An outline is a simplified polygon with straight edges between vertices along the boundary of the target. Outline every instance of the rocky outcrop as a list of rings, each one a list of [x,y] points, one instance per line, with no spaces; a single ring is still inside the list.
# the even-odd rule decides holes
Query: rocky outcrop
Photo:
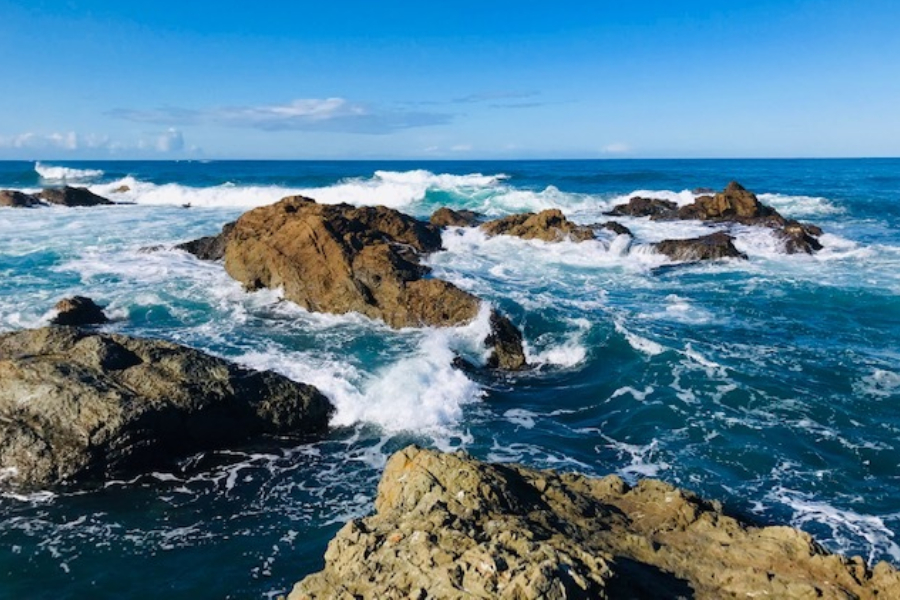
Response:
[[[676,203],[671,201],[661,199],[640,197],[636,196],[629,199],[628,203],[617,205],[611,210],[603,214],[611,216],[649,217],[659,219],[668,219],[677,218],[677,213],[678,207]]]
[[[51,188],[45,189],[36,196],[47,203],[71,207],[82,207],[114,204],[113,202],[96,194],[85,188],[78,188],[67,186],[60,188]]]
[[[175,248],[189,253],[194,255],[201,260],[223,260],[229,236],[234,227],[235,223],[231,222],[224,225],[222,230],[218,235],[201,237],[201,238],[176,245]]]
[[[615,221],[610,221],[600,224],[600,223],[590,226],[594,229],[604,229],[612,232],[616,235],[624,235],[634,237],[633,232],[627,227]]]
[[[733,243],[734,238],[723,232],[717,232],[712,234],[695,238],[664,240],[654,245],[656,250],[674,260],[683,261],[715,260],[725,258],[734,258],[747,259],[746,255],[737,250]]]
[[[37,197],[14,190],[0,190],[0,207],[27,208],[41,206],[43,203]]]
[[[894,598],[900,586],[900,574],[886,562],[869,569],[860,557],[849,559],[826,552],[807,534],[788,527],[756,527],[724,513],[720,506],[659,481],[645,480],[632,488],[615,475],[597,479],[507,465],[484,464],[461,454],[444,454],[411,446],[395,454],[386,465],[375,502],[375,515],[347,523],[331,541],[325,554],[325,568],[296,584],[288,600],[369,598],[402,599],[635,599],[692,598],[699,600],[748,597],[850,599]]]
[[[483,220],[484,215],[470,210],[464,210],[456,211],[446,207],[442,207],[435,211],[431,216],[429,220],[431,224],[437,227],[445,227],[449,226],[460,227],[470,227],[476,225]]]
[[[441,234],[438,228],[386,207],[356,207],[345,204],[329,205],[295,195],[274,204],[253,209],[225,228],[220,236],[186,244],[210,258],[224,256],[226,272],[250,289],[281,288],[285,298],[311,311],[340,314],[356,312],[385,322],[392,327],[451,326],[466,324],[474,320],[481,310],[481,300],[446,281],[426,277],[430,269],[420,264],[420,256],[441,249]],[[505,316],[495,312],[490,319],[495,328],[487,343],[495,350],[490,362],[514,370],[526,367],[520,337],[515,351],[516,340],[508,335],[510,328],[515,329]]]
[[[91,298],[80,296],[76,296],[58,301],[54,308],[58,313],[50,322],[56,325],[61,325],[78,326],[102,324],[108,322],[108,318],[104,313],[102,308],[95,303]]]
[[[564,240],[581,241],[594,239],[592,228],[575,224],[568,220],[559,209],[548,209],[537,213],[525,213],[511,215],[482,224],[481,229],[490,236],[501,235],[507,235],[520,237],[524,239],[536,239],[548,242],[556,242]]]
[[[32,489],[70,482],[148,470],[194,452],[235,444],[266,433],[317,433],[325,430],[332,408],[330,402],[312,386],[294,382],[272,372],[257,372],[170,342],[86,332],[71,327],[50,327],[0,335],[0,486]]]

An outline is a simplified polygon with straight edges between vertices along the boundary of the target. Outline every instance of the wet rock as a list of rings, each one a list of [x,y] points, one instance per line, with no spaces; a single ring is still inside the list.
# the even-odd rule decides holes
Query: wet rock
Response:
[[[627,227],[615,221],[610,221],[600,224],[595,224],[591,226],[594,229],[605,229],[610,231],[617,235],[624,235],[634,237],[632,231]]]
[[[330,402],[312,386],[294,382],[272,372],[257,372],[170,342],[86,332],[70,327],[51,327],[0,335],[0,486],[29,489],[146,471],[199,451],[236,444],[267,433],[317,433],[325,430],[332,408]]]
[[[460,227],[469,227],[474,226],[483,220],[484,216],[480,213],[469,210],[464,210],[456,211],[446,207],[443,207],[436,210],[430,217],[430,223],[437,227],[445,227],[449,226]]]
[[[678,210],[678,217],[684,219],[697,219],[709,221],[730,221],[750,224],[771,226],[783,224],[784,220],[774,209],[761,203],[755,195],[733,180],[723,191],[712,196],[699,196],[693,204],[682,207]]]
[[[776,233],[783,239],[785,246],[785,251],[789,254],[802,253],[811,254],[824,248],[817,238],[822,234],[822,230],[818,226],[807,224],[802,224],[796,221],[788,221],[783,228],[779,229]]]
[[[78,188],[67,186],[60,188],[55,188],[45,189],[38,194],[38,198],[52,204],[61,205],[71,207],[82,207],[114,204],[113,202],[96,194],[85,188]]]
[[[224,225],[220,233],[214,236],[207,236],[177,245],[174,247],[194,255],[201,260],[220,260],[224,259],[228,237],[233,229],[235,224],[233,221]]]
[[[484,464],[462,453],[446,454],[411,446],[395,454],[388,462],[378,488],[374,515],[348,522],[328,545],[324,570],[306,577],[293,588],[288,600],[335,598],[524,599],[623,599],[693,598],[697,600],[755,597],[780,598],[870,599],[894,597],[900,586],[900,574],[885,562],[868,569],[861,558],[847,559],[824,551],[808,534],[788,527],[755,527],[724,513],[720,506],[662,482],[647,479],[632,488],[615,475],[597,479],[509,465]]]
[[[526,359],[523,348],[523,340],[521,332],[512,324],[508,318],[496,311],[491,311],[490,322],[491,333],[485,341],[486,347],[492,347],[494,351],[488,361],[488,367],[509,370],[521,370],[526,364]]]
[[[548,209],[537,213],[526,213],[512,215],[485,223],[481,225],[482,230],[490,236],[499,235],[508,235],[520,237],[524,239],[537,239],[549,242],[556,242],[564,240],[581,241],[594,239],[592,228],[575,224],[568,220],[559,209]]]
[[[121,185],[112,191],[114,192],[112,193],[120,193],[118,194],[125,193],[131,191],[131,188],[127,185]]]
[[[610,211],[603,213],[609,216],[651,217],[659,219],[668,219],[677,218],[677,211],[678,207],[676,203],[668,200],[653,198],[648,198],[635,196],[629,199],[628,203],[617,205]]]
[[[386,207],[356,207],[345,204],[324,205],[298,195],[247,212],[224,230],[220,239],[209,243],[216,251],[205,254],[211,257],[220,256],[220,243],[224,245],[225,268],[230,275],[250,289],[281,288],[285,298],[311,311],[339,314],[356,312],[385,322],[392,327],[453,326],[470,323],[481,311],[481,300],[448,282],[427,276],[429,269],[419,263],[420,256],[441,249],[441,236],[438,228]],[[523,368],[525,364],[514,365],[504,346],[495,346],[499,362],[510,368]]]
[[[43,205],[40,199],[34,196],[13,190],[0,190],[0,206],[19,208],[29,208]]]
[[[674,260],[683,261],[715,260],[725,258],[736,258],[747,259],[746,255],[737,250],[733,243],[734,238],[723,232],[717,232],[712,234],[695,238],[671,240],[665,240],[655,244],[656,250]]]
[[[98,306],[91,298],[80,296],[73,296],[59,301],[54,307],[58,314],[50,321],[56,325],[80,326],[101,324],[105,323],[109,320],[103,311],[102,307]]]

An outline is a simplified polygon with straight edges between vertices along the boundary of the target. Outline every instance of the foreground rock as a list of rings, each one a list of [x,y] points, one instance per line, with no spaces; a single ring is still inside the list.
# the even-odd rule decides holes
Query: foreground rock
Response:
[[[392,327],[455,326],[472,322],[480,313],[482,300],[446,281],[426,277],[430,269],[420,264],[420,256],[441,249],[440,229],[386,207],[356,207],[345,204],[326,205],[298,195],[246,212],[233,224],[226,225],[221,235],[180,246],[188,251],[195,250],[201,258],[224,257],[227,273],[250,289],[281,288],[285,298],[311,311],[340,314],[356,312],[385,322]],[[495,313],[491,316],[492,332],[487,341],[494,350],[489,363],[513,370],[526,367],[520,334],[503,315]],[[519,336],[514,339],[508,335],[513,331]]]
[[[14,190],[0,190],[0,206],[19,208],[29,208],[44,205],[37,197]]]
[[[695,238],[666,240],[659,242],[654,245],[657,251],[676,261],[687,261],[716,260],[726,258],[748,259],[746,255],[739,251],[733,244],[734,238],[723,232],[717,232],[712,234]]]
[[[806,534],[788,527],[753,527],[723,513],[721,507],[661,482],[648,479],[631,488],[615,475],[597,479],[507,465],[489,465],[458,454],[444,454],[411,446],[395,454],[388,462],[378,490],[375,515],[346,524],[327,547],[325,569],[296,584],[288,600],[332,598],[447,599],[482,598],[537,599],[624,599],[695,598],[699,600],[749,597],[850,599],[897,598],[900,576],[892,566],[881,562],[870,571],[860,558],[849,559],[827,553]]]
[[[499,235],[508,235],[515,236],[525,239],[536,239],[548,242],[556,242],[564,240],[579,241],[594,239],[593,231],[590,227],[578,225],[569,221],[559,209],[549,209],[536,213],[529,213],[515,214],[488,222],[481,225],[481,229],[490,236]]]
[[[71,207],[83,207],[114,204],[113,202],[92,192],[85,188],[78,188],[67,186],[60,188],[53,188],[45,189],[36,196],[47,203]]]
[[[102,324],[109,320],[101,308],[90,298],[79,296],[75,296],[70,298],[66,298],[58,302],[54,307],[58,314],[50,321],[56,325],[63,325],[78,326]]]
[[[0,335],[0,486],[33,489],[69,482],[146,471],[197,451],[227,446],[267,433],[313,433],[325,431],[332,407],[327,399],[312,386],[296,383],[276,373],[253,371],[171,342],[85,332],[69,327],[50,327]]]

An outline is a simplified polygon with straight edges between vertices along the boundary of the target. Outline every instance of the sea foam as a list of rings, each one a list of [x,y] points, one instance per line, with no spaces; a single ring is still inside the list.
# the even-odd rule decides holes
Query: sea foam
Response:
[[[48,165],[37,161],[34,168],[37,173],[44,181],[52,183],[67,182],[84,182],[104,176],[104,171],[97,169],[79,169],[68,167]]]

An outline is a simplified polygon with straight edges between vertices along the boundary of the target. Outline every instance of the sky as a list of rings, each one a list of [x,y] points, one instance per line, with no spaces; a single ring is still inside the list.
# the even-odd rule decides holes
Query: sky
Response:
[[[138,3],[119,0],[0,0],[0,159],[442,159],[812,157],[900,156],[900,3],[895,0],[732,0],[537,2],[497,0],[415,3],[390,0],[259,2],[165,0]]]

